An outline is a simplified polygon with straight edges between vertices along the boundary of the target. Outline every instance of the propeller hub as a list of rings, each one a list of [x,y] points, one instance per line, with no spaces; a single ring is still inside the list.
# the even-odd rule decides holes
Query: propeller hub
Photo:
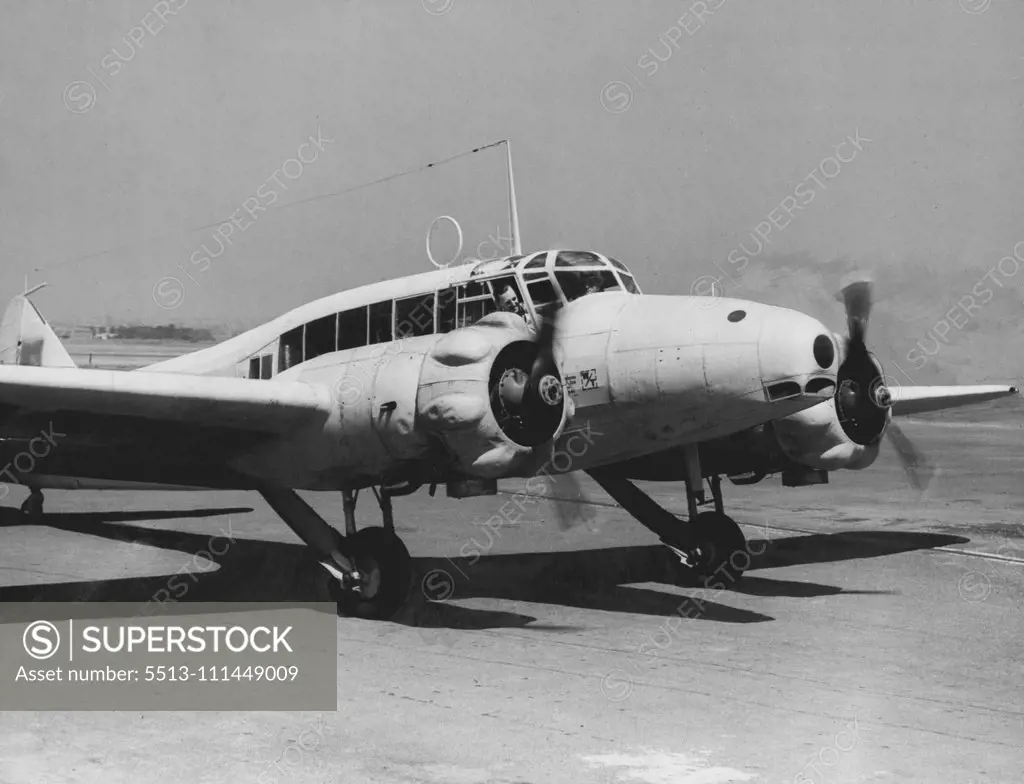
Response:
[[[878,379],[873,386],[871,392],[871,399],[878,408],[883,409],[891,408],[892,398],[891,393],[884,381]]]
[[[542,401],[549,406],[561,406],[563,399],[563,394],[562,385],[557,377],[550,375],[545,375],[540,379],[538,393]]]

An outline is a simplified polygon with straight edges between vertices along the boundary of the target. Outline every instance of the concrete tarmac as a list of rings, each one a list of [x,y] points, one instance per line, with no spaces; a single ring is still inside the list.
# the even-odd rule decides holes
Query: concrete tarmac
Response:
[[[399,532],[408,544],[429,597],[394,623],[338,618],[338,712],[321,713],[0,713],[0,782],[298,782],[482,784],[752,782],[1021,782],[1024,759],[1024,482],[1024,419],[1016,406],[971,426],[956,421],[906,422],[904,430],[932,460],[933,480],[924,494],[909,489],[889,447],[868,471],[833,474],[829,486],[783,489],[776,477],[746,488],[725,484],[727,509],[744,525],[752,555],[752,568],[740,583],[719,592],[673,586],[671,554],[587,479],[590,519],[563,533],[547,500],[488,535],[483,525],[511,496],[455,501],[420,493],[395,501]],[[199,575],[186,601],[291,599],[287,578],[299,552],[298,541],[254,493],[48,493],[45,524],[27,528],[13,512],[0,513],[0,601],[146,601],[182,566]],[[652,483],[644,488],[673,511],[684,508],[682,486]],[[229,533],[236,541],[215,564],[197,555],[212,536]],[[328,519],[341,519],[340,497],[308,496]],[[372,495],[362,496],[358,512],[367,525],[379,522]]]

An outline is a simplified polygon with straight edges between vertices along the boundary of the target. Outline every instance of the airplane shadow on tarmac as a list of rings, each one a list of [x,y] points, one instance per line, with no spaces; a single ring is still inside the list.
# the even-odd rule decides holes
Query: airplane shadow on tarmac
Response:
[[[417,584],[412,604],[421,608],[396,620],[407,625],[468,629],[526,626],[537,618],[517,613],[473,609],[427,599],[493,598],[664,617],[683,612],[695,619],[733,623],[774,621],[773,617],[714,601],[733,592],[750,595],[800,598],[849,593],[887,593],[872,591],[845,591],[839,587],[756,576],[749,572],[774,567],[875,557],[968,542],[964,537],[924,533],[881,531],[850,531],[798,536],[772,541],[750,540],[751,564],[746,577],[726,590],[693,590],[700,603],[685,595],[630,585],[641,583],[681,585],[678,558],[662,545],[618,547],[597,550],[483,555],[475,559],[414,557]],[[182,602],[276,602],[320,600],[309,580],[297,579],[304,547],[296,544],[247,539],[224,540],[212,553],[210,535],[139,527],[130,522],[189,517],[212,517],[251,511],[233,508],[167,512],[105,512],[44,515],[43,527],[181,552],[194,557],[186,563],[191,574],[177,577],[177,585],[187,585],[187,592],[178,595]],[[167,575],[0,587],[0,602],[148,602],[161,595],[175,573]],[[15,510],[0,509],[0,528],[24,523]]]

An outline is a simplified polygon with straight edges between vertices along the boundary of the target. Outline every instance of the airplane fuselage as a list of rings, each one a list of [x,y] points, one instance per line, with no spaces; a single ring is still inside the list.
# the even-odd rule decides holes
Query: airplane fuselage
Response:
[[[334,402],[326,422],[244,448],[230,458],[230,478],[219,477],[215,486],[272,483],[298,489],[331,490],[372,485],[406,476],[428,477],[438,465],[438,447],[453,460],[448,473],[489,478],[592,468],[719,437],[800,411],[832,397],[837,363],[832,334],[815,319],[791,310],[741,300],[641,294],[624,266],[597,254],[572,253],[573,267],[561,266],[568,253],[551,251],[453,270],[445,270],[362,287],[314,302],[217,346],[150,367],[140,371],[251,378],[254,385],[297,380],[328,391]],[[503,444],[500,432],[471,456],[459,452],[475,448],[462,423],[429,419],[456,414],[437,414],[436,400],[466,384],[464,398],[488,404],[488,390],[480,384],[501,346],[529,332],[545,302],[563,301],[555,350],[570,411],[553,441],[538,449]],[[604,275],[605,291],[573,296],[574,275]],[[520,309],[479,319],[497,308],[498,293],[513,288],[521,303]]]

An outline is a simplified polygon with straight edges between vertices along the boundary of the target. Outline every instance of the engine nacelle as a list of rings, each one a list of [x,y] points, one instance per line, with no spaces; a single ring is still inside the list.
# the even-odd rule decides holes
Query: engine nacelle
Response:
[[[789,458],[803,465],[829,471],[841,469],[862,469],[871,465],[877,457],[880,447],[880,440],[876,439],[866,444],[858,443],[848,435],[837,412],[836,400],[833,399],[773,422],[772,428],[780,447]],[[886,425],[891,416],[891,412],[886,411]]]
[[[891,399],[880,362],[865,346],[862,339],[863,324],[859,324],[861,340],[839,340],[841,352],[836,391],[832,399],[795,414],[773,422],[773,430],[780,447],[789,458],[803,465],[828,471],[840,469],[862,469],[872,464],[877,457],[882,437],[891,420]]]
[[[515,474],[530,462],[538,450],[560,436],[572,412],[571,398],[565,395],[561,375],[545,377],[539,393],[543,398],[541,406],[533,404],[536,395],[532,392],[524,397],[528,377],[537,354],[537,343],[521,317],[500,312],[488,315],[470,327],[454,331],[440,338],[424,359],[417,396],[417,418],[422,428],[441,438],[463,472],[469,475],[490,478]]]

